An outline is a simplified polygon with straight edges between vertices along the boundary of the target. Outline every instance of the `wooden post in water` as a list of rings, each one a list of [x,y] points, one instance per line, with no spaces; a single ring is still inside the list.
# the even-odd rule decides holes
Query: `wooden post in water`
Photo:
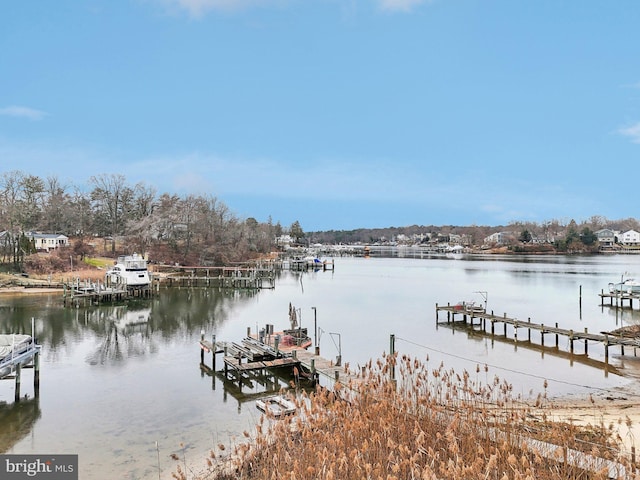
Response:
[[[21,375],[21,365],[19,362],[16,366],[15,371],[15,402],[19,402],[20,401],[20,397]]]
[[[584,340],[585,352],[585,356],[588,352],[588,340],[586,337]],[[585,334],[589,333],[588,332],[588,328],[585,327],[584,330]]]
[[[541,336],[541,345],[544,346],[544,336],[545,332],[544,328],[544,324],[541,324],[541,330],[540,328]]]
[[[390,371],[391,381],[395,383],[395,335],[391,333],[390,338],[390,357],[391,367]]]
[[[212,368],[215,373],[216,367],[216,354],[217,350],[216,343],[216,334],[212,335]]]
[[[555,338],[555,343],[557,349],[559,345],[559,336],[557,332],[556,331]],[[558,322],[555,323],[555,327],[557,330],[558,326]],[[573,349],[572,350],[573,352]]]
[[[34,356],[34,394],[37,398],[39,396],[40,374],[40,364],[39,353],[37,350]]]
[[[604,339],[605,357],[605,363],[608,364],[609,350],[609,343],[608,336],[605,332],[604,337],[606,338]]]
[[[574,337],[573,330],[570,330],[569,333],[570,349],[570,351],[573,355],[574,349]]]
[[[581,308],[582,302],[582,285],[580,285],[579,288],[579,304]]]
[[[531,342],[531,329],[529,326],[528,331],[528,341]],[[530,325],[531,321],[531,320],[529,316],[527,321]]]
[[[205,353],[204,349],[204,345],[201,343],[200,354],[200,363],[203,364],[204,364],[204,353]],[[204,330],[201,330],[201,341],[202,343],[204,340],[205,334]]]

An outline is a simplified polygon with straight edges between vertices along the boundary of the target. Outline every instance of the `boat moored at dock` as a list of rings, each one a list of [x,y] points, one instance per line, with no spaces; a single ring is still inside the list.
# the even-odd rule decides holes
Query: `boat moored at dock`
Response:
[[[608,284],[609,292],[615,294],[640,294],[640,282],[639,282],[632,278],[628,278],[626,279],[622,278],[620,282],[614,283],[613,282]]]
[[[148,269],[146,259],[138,254],[134,253],[133,255],[122,256],[118,257],[116,264],[105,273],[105,278],[107,286],[112,286],[125,287],[128,289],[133,289],[148,288],[151,283],[151,278]]]

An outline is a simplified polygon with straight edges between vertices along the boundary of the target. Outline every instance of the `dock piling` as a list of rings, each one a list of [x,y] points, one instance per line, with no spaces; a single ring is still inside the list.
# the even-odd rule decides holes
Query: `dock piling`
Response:
[[[15,402],[19,402],[20,401],[20,397],[21,375],[21,365],[19,362],[15,367]]]

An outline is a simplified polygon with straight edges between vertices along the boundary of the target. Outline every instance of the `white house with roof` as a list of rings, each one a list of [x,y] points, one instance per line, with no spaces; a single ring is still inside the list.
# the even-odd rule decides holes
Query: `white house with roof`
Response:
[[[512,241],[514,237],[513,233],[509,232],[496,232],[484,238],[484,245],[502,245],[507,244]]]
[[[43,250],[48,252],[52,249],[68,246],[69,244],[69,240],[67,236],[59,234],[52,234],[32,232],[25,232],[25,236],[34,242],[35,247],[37,251]]]
[[[628,230],[628,231],[621,233],[618,238],[620,243],[626,246],[636,246],[640,245],[640,233],[634,230]]]

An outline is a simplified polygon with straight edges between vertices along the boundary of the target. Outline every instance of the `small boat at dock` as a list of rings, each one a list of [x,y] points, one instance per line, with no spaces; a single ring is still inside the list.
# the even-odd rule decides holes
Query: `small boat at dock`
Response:
[[[609,292],[615,294],[633,294],[637,295],[640,294],[640,282],[639,282],[632,278],[628,278],[626,279],[622,278],[620,282],[614,283],[613,282],[608,284]]]
[[[32,359],[34,353],[39,351],[40,346],[36,344],[34,339],[31,335],[15,334],[0,334],[0,378],[12,373],[18,364],[23,365],[27,365]]]
[[[276,395],[274,396],[270,396],[256,401],[256,407],[267,414],[277,418],[283,416],[292,414],[296,412],[296,404],[282,395]]]

